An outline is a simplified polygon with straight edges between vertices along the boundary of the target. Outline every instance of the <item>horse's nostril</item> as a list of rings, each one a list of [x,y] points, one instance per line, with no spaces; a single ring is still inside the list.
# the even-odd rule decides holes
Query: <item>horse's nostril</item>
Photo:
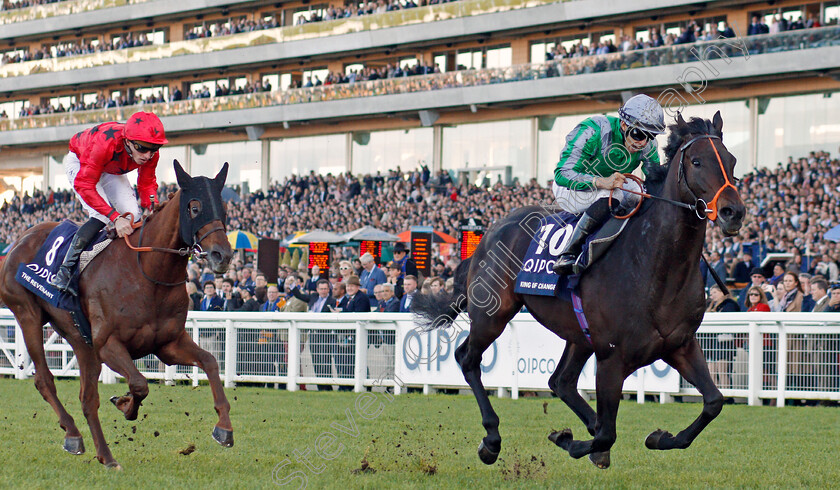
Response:
[[[210,253],[211,260],[216,263],[220,263],[222,260],[222,254],[216,251],[214,251]]]

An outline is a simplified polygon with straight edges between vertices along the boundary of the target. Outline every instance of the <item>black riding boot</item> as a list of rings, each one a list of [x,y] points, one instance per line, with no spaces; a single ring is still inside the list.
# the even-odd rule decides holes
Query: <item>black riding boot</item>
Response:
[[[577,224],[565,249],[561,252],[553,268],[554,273],[560,275],[569,275],[575,273],[574,266],[577,259],[588,236],[599,229],[610,217],[608,199],[604,198],[599,200],[592,204],[582,216]]]
[[[96,235],[106,224],[94,218],[90,218],[85,224],[81,226],[72,240],[69,248],[62,264],[58,272],[50,282],[51,285],[74,296],[78,296],[78,292],[72,287],[71,282],[75,270],[82,252]]]

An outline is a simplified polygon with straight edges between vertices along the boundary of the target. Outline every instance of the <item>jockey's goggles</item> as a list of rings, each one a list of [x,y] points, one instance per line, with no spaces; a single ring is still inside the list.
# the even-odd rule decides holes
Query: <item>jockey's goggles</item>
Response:
[[[160,146],[146,146],[135,141],[130,141],[130,143],[134,149],[140,154],[151,153],[152,155],[157,152],[160,148]]]
[[[636,141],[648,141],[652,140],[655,136],[650,132],[634,127],[629,128],[626,134],[631,138]]]

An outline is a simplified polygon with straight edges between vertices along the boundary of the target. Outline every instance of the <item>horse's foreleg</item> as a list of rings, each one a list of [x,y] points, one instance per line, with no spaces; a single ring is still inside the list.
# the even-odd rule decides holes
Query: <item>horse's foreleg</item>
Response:
[[[20,323],[28,353],[35,367],[34,381],[36,388],[44,399],[53,409],[58,417],[60,426],[65,432],[64,450],[72,454],[81,454],[85,452],[82,436],[73,419],[58,398],[54,382],[54,378],[47,365],[43,341],[43,322],[32,320],[22,313],[18,313],[17,317]]]
[[[230,405],[225,395],[219,375],[218,363],[213,355],[196,345],[190,336],[184,331],[177,339],[161,348],[156,354],[163,362],[169,365],[176,364],[188,366],[196,365],[206,373],[212,392],[214,400],[214,407],[219,417],[218,422],[213,431],[213,437],[218,443],[226,447],[234,446],[232,426],[229,415]]]
[[[675,436],[659,429],[650,434],[645,441],[646,448],[661,450],[679,448],[687,448],[705,427],[721,412],[723,404],[723,396],[713,382],[705,358],[697,340],[693,339],[664,360],[673,367],[688,381],[697,388],[703,397],[703,409],[699,417],[690,425]]]
[[[567,342],[565,350],[557,367],[549,380],[549,387],[582,421],[591,435],[595,436],[596,418],[595,410],[582,398],[577,388],[580,375],[587,361],[591,356],[593,352],[590,347]],[[600,468],[607,468],[610,464],[610,455],[608,450],[604,452],[590,454],[590,460]],[[564,437],[564,431],[552,432],[549,436],[549,440],[556,443]]]
[[[83,413],[87,420],[95,446],[98,460],[109,468],[120,469],[120,466],[114,458],[106,442],[98,415],[98,411],[100,404],[98,389],[98,380],[101,370],[101,362],[94,354],[91,349],[85,345],[75,350],[80,371],[80,380],[81,384],[80,397]]]
[[[586,441],[573,440],[571,431],[567,429],[558,433],[553,441],[559,446],[567,450],[573,458],[579,458],[590,453],[603,453],[608,451],[614,443],[616,438],[616,420],[624,378],[624,365],[618,356],[613,356],[605,360],[599,360],[597,364],[596,383],[597,411],[594,439]],[[607,459],[605,466],[601,461],[593,459],[593,463],[605,469],[609,464]]]
[[[461,346],[456,349],[455,358],[461,368],[465,379],[471,388],[478,403],[482,418],[482,422],[487,434],[479,445],[478,453],[481,461],[488,465],[494,463],[498,457],[501,447],[501,437],[498,430],[499,419],[491,404],[481,380],[480,364],[483,353],[501,333],[488,328],[483,330],[473,323],[472,331]],[[477,336],[478,331],[486,334],[482,336]],[[486,335],[489,330],[490,336]]]
[[[136,420],[141,403],[148,395],[149,390],[147,381],[136,367],[130,355],[123,344],[112,335],[99,350],[99,355],[102,361],[125,378],[129,387],[129,391],[126,395],[119,397],[113,397],[109,400],[122,412],[127,420]]]

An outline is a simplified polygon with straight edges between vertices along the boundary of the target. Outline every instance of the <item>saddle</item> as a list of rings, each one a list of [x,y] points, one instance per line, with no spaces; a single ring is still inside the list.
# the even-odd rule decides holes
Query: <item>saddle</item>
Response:
[[[58,271],[69,248],[71,240],[80,226],[66,219],[53,229],[31,262],[20,264],[15,277],[17,282],[53,306],[70,312],[74,324],[88,344],[92,344],[91,329],[90,323],[82,311],[79,298],[70,294],[58,290],[48,283]],[[94,238],[80,257],[78,269],[78,273],[74,273],[73,279],[74,285],[78,288],[79,275],[87,267],[91,260],[103,250],[112,240],[107,237],[107,233],[103,230]]]
[[[515,283],[515,292],[519,293],[549,296],[555,296],[555,290],[564,289],[576,289],[581,275],[558,276],[552,272],[552,267],[563,247],[565,241],[569,238],[580,215],[564,212],[559,212],[542,219],[530,244]],[[627,221],[611,218],[596,232],[589,236],[577,260],[578,263],[587,268],[605,254],[615,239],[625,228]]]

